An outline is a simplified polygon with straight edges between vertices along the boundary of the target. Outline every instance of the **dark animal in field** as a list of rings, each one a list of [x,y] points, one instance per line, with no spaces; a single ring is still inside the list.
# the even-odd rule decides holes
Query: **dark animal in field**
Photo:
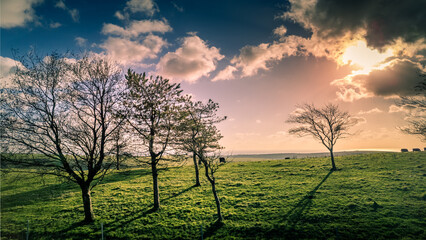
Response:
[[[401,148],[401,152],[408,152],[408,149],[403,148],[402,150]]]
[[[422,151],[418,148],[413,148],[413,152],[419,152]]]
[[[219,159],[220,163],[226,163],[226,159],[224,157],[220,157]]]

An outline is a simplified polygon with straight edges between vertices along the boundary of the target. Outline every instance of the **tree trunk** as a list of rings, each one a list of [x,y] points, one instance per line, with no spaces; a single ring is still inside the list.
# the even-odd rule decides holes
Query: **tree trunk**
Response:
[[[199,168],[197,160],[197,157],[195,152],[193,152],[193,159],[195,170],[195,186],[201,186],[199,176]]]
[[[93,222],[95,217],[93,211],[91,197],[90,188],[91,187],[84,184],[80,186],[82,191],[82,196],[84,208],[85,217],[84,222],[90,223],[88,222]]]
[[[223,219],[221,211],[220,202],[219,198],[216,191],[215,185],[215,181],[214,176],[212,171],[211,176],[209,174],[209,169],[208,164],[206,161],[202,161],[204,165],[205,169],[205,175],[212,187],[212,191],[214,196],[217,208],[217,218],[218,216],[217,222],[222,222]]]
[[[159,191],[158,182],[158,172],[157,167],[154,159],[153,161],[152,159],[151,163],[152,171],[153,183],[154,201],[154,205],[153,210],[155,211],[159,209],[160,207]]]
[[[330,152],[332,166],[332,170],[336,170],[337,169],[335,163],[334,158],[333,149],[331,149]]]
[[[212,187],[212,191],[214,196],[217,208],[217,214],[218,218],[217,220],[218,222],[222,222],[223,219],[221,211],[220,201],[215,188],[215,181],[212,181],[211,183]]]
[[[119,147],[117,147],[116,158],[116,170],[120,170],[120,151]]]

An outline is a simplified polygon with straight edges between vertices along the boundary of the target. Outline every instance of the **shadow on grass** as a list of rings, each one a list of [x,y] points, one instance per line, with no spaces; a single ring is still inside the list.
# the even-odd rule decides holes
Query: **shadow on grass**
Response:
[[[177,193],[173,194],[173,195],[163,199],[163,202],[167,202],[166,201],[181,195],[187,192],[196,187],[194,184],[193,186],[191,186]]]
[[[309,192],[288,212],[284,215],[284,219],[287,223],[288,227],[291,229],[295,228],[294,227],[298,222],[301,218],[304,212],[310,208],[312,204],[312,200],[314,196],[317,191],[321,186],[329,177],[333,172],[333,170],[330,170],[329,172],[315,188]]]
[[[141,169],[133,170],[135,169],[130,169],[125,171],[121,170],[119,171],[114,170],[114,171],[106,175],[102,181],[102,183],[111,183],[115,182],[126,181],[140,177],[148,175],[151,175],[151,170],[147,169]]]
[[[10,195],[1,195],[1,208],[6,209],[18,206],[24,206],[31,205],[39,201],[50,201],[58,197],[62,194],[67,192],[74,191],[79,187],[71,183],[61,183],[59,184],[52,184],[42,188],[38,188],[35,190],[26,191]]]
[[[217,221],[215,222],[208,227],[207,228],[205,232],[203,234],[203,238],[207,238],[212,236],[217,230],[224,226],[224,223],[219,221]]]

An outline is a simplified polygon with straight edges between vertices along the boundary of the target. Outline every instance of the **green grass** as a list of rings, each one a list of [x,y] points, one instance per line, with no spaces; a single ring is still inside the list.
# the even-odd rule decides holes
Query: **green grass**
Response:
[[[96,216],[96,223],[86,225],[79,223],[84,218],[80,190],[71,183],[64,183],[53,177],[35,178],[30,178],[13,174],[2,175],[1,188],[1,239],[24,239],[28,219],[30,224],[30,239],[101,239],[100,223],[104,223],[105,239],[200,239],[200,226],[203,225],[204,239],[382,239],[426,239],[426,153],[386,153],[346,156],[336,158],[336,164],[340,170],[330,173],[330,160],[326,158],[279,160],[228,163],[217,172],[217,187],[225,219],[223,225],[214,224],[216,208],[208,183],[203,177],[202,187],[193,187],[193,165],[161,171],[159,178],[162,209],[158,212],[150,212],[152,205],[151,173],[145,169],[128,169],[111,173],[93,191],[93,205]],[[375,209],[374,201],[380,206]]]

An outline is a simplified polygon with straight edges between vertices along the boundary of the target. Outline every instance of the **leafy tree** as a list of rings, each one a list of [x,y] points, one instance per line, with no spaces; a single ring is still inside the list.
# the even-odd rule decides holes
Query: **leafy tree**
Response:
[[[91,195],[91,190],[103,178],[110,166],[107,159],[110,149],[109,139],[117,127],[121,123],[111,124],[114,120],[112,116],[117,99],[118,86],[121,78],[120,72],[112,63],[105,59],[84,57],[76,62],[66,58],[62,55],[54,53],[42,58],[32,53],[20,59],[24,67],[18,68],[13,80],[15,87],[11,89],[3,89],[1,99],[3,113],[7,118],[6,125],[2,125],[2,152],[17,153],[7,155],[12,157],[4,159],[23,171],[30,168],[44,174],[53,174],[67,179],[79,185],[81,189],[85,216],[84,221],[92,222],[94,218]]]
[[[145,162],[151,166],[153,181],[154,204],[153,211],[160,209],[160,201],[158,181],[159,164],[173,160],[169,157],[172,152],[167,152],[174,143],[176,143],[178,136],[175,126],[178,126],[181,118],[181,109],[184,101],[179,84],[170,83],[170,81],[159,76],[147,78],[145,73],[139,74],[129,69],[126,76],[128,92],[124,101],[124,105],[128,110],[127,121],[141,140],[147,151],[150,159]]]
[[[215,126],[211,125],[205,125],[204,127],[200,128],[199,135],[196,142],[196,154],[200,160],[204,167],[205,175],[211,186],[217,209],[217,222],[222,222],[223,219],[220,202],[216,189],[216,181],[215,174],[219,168],[219,167],[225,164],[219,161],[219,155],[221,155],[216,152],[222,148],[219,144],[219,140],[223,137]]]
[[[356,124],[356,120],[352,119],[348,112],[341,111],[337,105],[329,104],[326,105],[322,108],[318,108],[311,104],[305,104],[299,107],[298,111],[290,116],[286,122],[289,123],[299,124],[300,126],[289,129],[289,134],[294,134],[300,136],[300,137],[309,135],[320,141],[330,152],[332,166],[332,170],[336,170],[333,151],[334,146],[338,140],[348,135],[348,131],[350,127]]]
[[[211,100],[204,104],[201,101],[193,102],[187,99],[184,112],[185,116],[178,129],[181,133],[179,141],[181,148],[185,151],[192,153],[196,172],[196,185],[199,184],[198,174],[197,157],[204,166],[205,175],[211,186],[217,209],[217,221],[220,222],[223,220],[219,198],[216,189],[216,181],[215,174],[219,168],[224,164],[219,161],[219,154],[216,153],[222,149],[219,143],[222,136],[214,124],[221,122],[227,118],[217,116],[217,112],[219,108],[218,104]]]
[[[199,145],[200,141],[203,142],[215,141],[215,139],[202,139],[207,136],[202,134],[202,132],[206,126],[210,126],[214,124],[218,123],[226,119],[226,117],[221,117],[217,116],[217,112],[219,108],[219,104],[209,99],[209,101],[205,104],[200,101],[194,102],[189,98],[185,102],[184,112],[185,116],[179,127],[181,134],[180,145],[183,151],[190,152],[192,155],[195,171],[195,186],[200,186],[199,173],[199,167],[197,159],[197,152],[199,149]]]
[[[409,134],[417,135],[421,137],[423,141],[426,141],[426,78],[418,85],[417,85],[415,89],[417,93],[416,96],[402,96],[397,103],[398,106],[410,109],[410,113],[408,115],[408,121],[409,125],[406,127],[402,127],[401,130],[406,133]],[[425,75],[422,76],[425,77]]]

